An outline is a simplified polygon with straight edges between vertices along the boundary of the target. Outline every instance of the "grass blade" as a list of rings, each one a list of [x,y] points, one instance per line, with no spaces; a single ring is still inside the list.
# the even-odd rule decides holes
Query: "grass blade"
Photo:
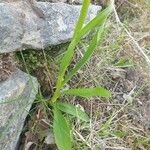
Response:
[[[66,95],[71,95],[85,97],[102,96],[100,97],[111,97],[111,93],[107,90],[101,87],[98,87],[94,88],[86,88],[72,89],[67,90],[62,93]]]
[[[71,104],[65,103],[56,102],[58,103],[56,105],[58,109],[64,112],[74,116],[84,121],[88,122],[89,120],[89,118],[87,114],[79,108]]]
[[[100,133],[98,133],[102,136],[107,137],[110,133],[110,129],[109,129],[112,123],[113,117],[113,115],[111,116],[110,117],[105,123],[101,125],[100,129]]]
[[[54,133],[55,141],[59,150],[72,150],[72,145],[71,140],[70,129],[68,123],[62,114],[61,111],[54,106],[54,118],[53,129]]]

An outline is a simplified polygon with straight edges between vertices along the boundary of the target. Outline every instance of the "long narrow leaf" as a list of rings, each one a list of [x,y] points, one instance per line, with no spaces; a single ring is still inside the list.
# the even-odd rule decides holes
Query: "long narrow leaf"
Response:
[[[76,65],[68,74],[65,78],[64,82],[62,83],[64,84],[68,82],[77,72],[78,71],[82,68],[81,67],[85,65],[91,56],[93,54],[94,50],[98,44],[102,37],[104,29],[104,24],[103,24],[94,36],[90,43],[90,44],[86,51],[84,55]]]
[[[72,39],[72,41],[69,46],[62,60],[60,65],[60,69],[59,76],[63,76],[66,70],[69,65],[74,54],[74,50],[77,44],[76,39]]]
[[[109,16],[113,9],[113,4],[112,4],[110,5],[106,8],[106,9],[101,12],[92,20],[81,30],[79,35],[78,35],[77,39],[80,39],[91,30],[94,29],[94,28],[99,26],[102,25],[107,18]]]
[[[87,122],[88,120],[89,122],[89,118],[87,114],[79,108],[71,104],[65,103],[63,103],[57,102],[56,107],[57,105],[57,108],[64,112],[72,115],[82,120]]]
[[[106,97],[110,97],[111,95],[111,93],[107,90],[101,87],[98,87],[94,88],[86,88],[72,89],[64,91],[63,94],[68,95],[72,95],[84,97],[90,97],[97,96]]]
[[[84,0],[83,3],[83,7],[81,9],[80,15],[78,21],[74,32],[74,36],[72,37],[75,37],[80,31],[81,30],[84,23],[85,19],[87,15],[88,8],[90,4],[90,0]]]
[[[75,29],[74,35],[72,40],[65,54],[65,55],[62,60],[60,67],[60,76],[64,74],[66,70],[70,63],[74,53],[74,50],[79,41],[78,39],[77,41],[77,36],[79,33],[84,23],[86,15],[87,15],[88,8],[90,3],[90,0],[84,0],[83,5],[81,9],[81,13]]]
[[[70,129],[68,123],[62,114],[61,111],[54,106],[54,116],[53,129],[55,140],[56,143],[59,150],[72,150],[72,145],[71,140]]]
[[[88,33],[88,32],[96,27],[100,26],[101,25],[105,22],[106,18],[108,17],[112,10],[112,5],[111,5],[97,15],[94,19],[89,22],[84,28],[79,31],[81,32],[77,32],[80,34],[77,34],[77,37],[75,36],[70,45],[69,46],[69,47],[63,59],[62,60],[60,70],[61,70],[61,74],[65,74],[64,73],[66,70],[69,64],[70,63],[74,53],[74,49],[77,44],[84,35]]]
[[[56,90],[53,97],[52,97],[51,101],[54,102],[55,102],[60,95],[60,90],[63,85],[64,77],[66,71],[72,59],[74,54],[74,50],[76,46],[82,37],[86,34],[91,30],[100,25],[104,22],[110,13],[113,5],[112,4],[107,8],[91,21],[87,24],[84,28],[80,29],[83,26],[83,24],[86,14],[86,13],[81,12],[83,13],[83,17],[81,13],[80,17],[81,21],[80,23],[80,19],[76,27],[74,35],[72,40],[62,60],[60,65],[60,69],[57,82],[56,85]],[[87,12],[88,7],[88,3],[86,6],[86,0],[84,0],[83,6],[81,10]],[[78,29],[77,30],[77,26],[80,28]],[[88,0],[87,2],[89,2]]]

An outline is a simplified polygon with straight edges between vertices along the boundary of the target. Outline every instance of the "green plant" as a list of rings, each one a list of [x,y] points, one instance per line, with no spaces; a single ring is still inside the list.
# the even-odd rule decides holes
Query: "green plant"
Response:
[[[147,3],[150,7],[150,0],[146,0]]]
[[[107,19],[113,8],[113,2],[104,10],[101,12],[92,20],[86,25],[83,28],[83,26],[87,13],[90,2],[90,0],[84,0],[79,19],[76,26],[72,40],[61,62],[59,71],[58,78],[56,85],[56,89],[53,96],[49,102],[49,107],[50,105],[53,109],[54,118],[53,125],[53,129],[54,133],[55,141],[59,150],[71,150],[72,148],[72,139],[71,132],[68,121],[64,116],[62,112],[70,114],[75,116],[79,118],[84,121],[89,121],[89,118],[87,114],[83,111],[71,104],[58,102],[59,98],[65,95],[72,95],[84,97],[98,96],[105,97],[110,97],[111,93],[105,89],[101,87],[90,88],[70,89],[64,91],[63,88],[66,83],[71,80],[71,79],[81,68],[88,61],[92,54],[93,54],[94,50],[101,40],[103,36],[103,32],[105,27],[105,23]],[[95,34],[93,35],[88,47],[83,56],[71,71],[66,75],[66,72],[74,54],[74,50],[77,45],[81,39],[82,38],[88,33],[94,30],[95,30]]]

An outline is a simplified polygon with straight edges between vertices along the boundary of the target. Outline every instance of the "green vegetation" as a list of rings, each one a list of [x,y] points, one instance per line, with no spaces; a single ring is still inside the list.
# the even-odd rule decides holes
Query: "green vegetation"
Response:
[[[83,28],[83,26],[87,13],[90,2],[90,0],[84,0],[79,19],[77,24],[75,30],[72,40],[63,58],[62,59],[60,66],[58,78],[56,86],[56,89],[53,96],[49,102],[49,106],[50,105],[53,107],[54,119],[53,129],[56,143],[59,149],[60,150],[71,150],[72,146],[71,131],[69,127],[70,126],[67,120],[63,115],[61,111],[65,111],[65,112],[78,117],[81,118],[81,116],[86,116],[83,111],[79,110],[73,105],[64,103],[63,105],[57,104],[57,102],[61,96],[66,95],[74,95],[83,97],[96,96],[100,96],[109,97],[111,96],[110,92],[109,92],[101,87],[85,89],[84,88],[78,89],[69,89],[66,91],[62,91],[63,87],[79,70],[88,60],[92,54],[94,50],[99,43],[100,39],[102,38],[104,27],[105,22],[112,10],[112,4],[107,8],[101,12],[91,21],[85,26]],[[81,38],[91,31],[91,30],[95,29],[95,34],[94,34],[92,39],[84,55],[83,56],[73,69],[66,75],[65,74],[69,65],[70,64],[74,54],[74,50]],[[82,118],[82,119],[87,120],[86,118]]]
[[[85,26],[83,24],[89,3],[85,0],[81,15],[75,30],[74,36],[69,47],[66,44],[63,48],[68,50],[60,55],[52,59],[50,52],[45,51],[40,54],[35,51],[24,54],[28,52],[23,52],[23,56],[27,65],[27,68],[32,75],[34,75],[36,69],[40,70],[40,67],[45,66],[45,73],[50,72],[49,77],[53,80],[52,90],[45,84],[49,82],[49,80],[45,80],[45,77],[42,73],[42,79],[41,86],[46,89],[46,95],[50,96],[46,99],[41,94],[37,99],[36,103],[39,105],[43,104],[44,108],[44,117],[49,116],[48,128],[53,129],[57,146],[61,150],[68,150],[73,149],[77,150],[88,149],[94,150],[113,149],[133,149],[146,150],[150,148],[149,131],[149,120],[147,115],[149,111],[148,102],[150,98],[149,91],[150,91],[149,80],[149,66],[141,56],[141,54],[122,26],[120,26],[116,20],[115,16],[111,15],[111,19],[107,20],[107,18],[111,12],[111,5]],[[147,33],[149,28],[149,9],[147,9],[146,1],[138,0],[130,0],[116,7],[118,15],[126,28],[138,43],[141,48],[144,49],[146,54],[149,55],[149,33],[147,37]],[[41,134],[35,127],[38,123],[37,119],[34,118],[34,126],[30,125],[28,129],[32,128],[33,134]],[[44,150],[43,145],[46,134],[42,135],[38,147]],[[88,39],[81,40],[88,32],[92,33]],[[110,90],[108,92],[105,87]],[[38,112],[41,109],[37,108]],[[105,88],[99,86],[101,85]]]

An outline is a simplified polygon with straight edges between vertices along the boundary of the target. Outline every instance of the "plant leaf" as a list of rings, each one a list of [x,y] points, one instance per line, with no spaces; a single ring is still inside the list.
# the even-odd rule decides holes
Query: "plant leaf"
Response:
[[[128,135],[128,133],[127,132],[116,130],[118,131],[113,131],[112,134],[118,137],[122,138]]]
[[[57,106],[54,106],[54,116],[53,129],[55,140],[56,143],[59,150],[71,150],[72,148],[71,138],[70,129],[68,123],[62,114],[60,110],[55,107]]]
[[[60,68],[60,74],[64,74],[68,66],[69,65],[74,53],[74,49],[75,47],[84,35],[88,33],[88,32],[96,27],[97,27],[103,24],[111,12],[113,7],[112,8],[112,4],[107,7],[106,9],[101,12],[93,19],[84,27],[81,29],[80,29],[83,25],[85,19],[85,15],[86,16],[89,4],[86,4],[86,2],[89,3],[89,0],[87,1],[85,0],[82,7],[81,12],[84,11],[84,13],[80,15],[80,17],[77,25],[75,30],[74,36],[71,43],[70,44],[63,59],[62,60]],[[77,28],[78,26],[79,28],[78,30]]]
[[[83,28],[82,29],[80,32],[81,33],[77,36],[77,40],[78,38],[79,40],[86,34],[91,30],[94,29],[94,28],[99,26],[103,24],[112,11],[113,9],[113,4],[110,5],[105,9],[102,11],[93,19]]]
[[[135,66],[127,59],[121,58],[118,62],[113,65],[120,68],[132,67]]]
[[[107,90],[101,87],[98,87],[94,88],[86,88],[72,89],[67,90],[63,92],[63,94],[68,95],[72,95],[84,97],[100,96],[103,97],[110,97],[111,95],[111,93]]]
[[[83,3],[83,5],[81,9],[79,18],[77,23],[76,26],[74,33],[74,37],[73,35],[74,38],[80,31],[81,30],[84,23],[85,19],[87,15],[88,8],[90,4],[90,0],[84,0]]]
[[[87,114],[78,107],[75,106],[71,104],[65,103],[56,102],[58,103],[56,104],[58,109],[64,112],[72,115],[79,118],[80,119],[87,122],[89,121],[89,118]]]
[[[77,37],[84,23],[86,15],[87,15],[88,8],[90,3],[90,0],[84,0],[83,5],[81,9],[81,11],[77,24],[75,29],[73,38],[63,58],[60,66],[60,73],[58,74],[63,75],[64,75],[65,72],[67,68],[70,63],[74,53],[74,50],[80,39],[77,39]]]
[[[101,38],[103,34],[104,28],[104,24],[103,24],[94,36],[89,45],[89,46],[86,51],[84,55],[76,65],[68,74],[65,78],[64,83],[63,81],[63,85],[69,81],[81,68],[81,67],[85,65],[90,58],[94,51],[94,50],[101,39]]]
[[[110,13],[111,13],[113,4],[109,5],[110,6],[103,11],[96,17],[91,21],[84,27],[82,28],[87,12],[89,4],[89,0],[84,0],[84,2],[81,11],[82,12],[80,16],[79,20],[76,26],[75,32],[72,40],[62,60],[60,64],[60,68],[58,76],[58,79],[56,85],[56,90],[52,98],[51,99],[52,102],[55,102],[58,98],[60,95],[60,89],[62,88],[64,80],[64,76],[67,69],[69,65],[70,64],[74,54],[74,50],[77,45],[83,36],[91,30],[94,29],[100,25],[102,25]]]

